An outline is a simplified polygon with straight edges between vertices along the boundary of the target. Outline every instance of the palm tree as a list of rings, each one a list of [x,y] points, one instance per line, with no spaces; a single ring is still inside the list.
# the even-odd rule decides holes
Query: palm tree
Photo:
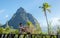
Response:
[[[48,22],[47,15],[46,11],[50,12],[49,7],[50,9],[50,5],[49,4],[45,2],[45,4],[44,2],[42,7],[40,7],[42,6],[38,7],[43,9],[46,20],[48,27],[48,34],[49,32],[49,26]]]

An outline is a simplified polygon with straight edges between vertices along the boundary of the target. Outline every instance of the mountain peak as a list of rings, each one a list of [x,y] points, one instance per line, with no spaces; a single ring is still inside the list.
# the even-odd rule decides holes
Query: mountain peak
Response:
[[[24,10],[24,8],[22,7],[18,8]]]
[[[24,11],[24,8],[20,7],[17,11]]]
[[[25,8],[20,7],[17,11],[16,13],[19,14],[23,13],[22,14],[26,12],[24,9]]]

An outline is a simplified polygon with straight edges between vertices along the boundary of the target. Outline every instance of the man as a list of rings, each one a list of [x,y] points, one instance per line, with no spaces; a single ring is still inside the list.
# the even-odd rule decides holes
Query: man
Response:
[[[29,27],[26,26],[24,27],[21,22],[19,25],[19,32],[21,33],[25,32],[28,33],[29,31]]]
[[[19,32],[21,35],[24,31],[24,28],[21,22],[19,25]]]
[[[26,33],[30,36],[29,33],[30,35],[29,29],[30,28],[26,26],[24,27],[21,22],[19,25],[19,33],[22,34],[25,32]],[[23,38],[25,38],[26,35],[25,34]]]

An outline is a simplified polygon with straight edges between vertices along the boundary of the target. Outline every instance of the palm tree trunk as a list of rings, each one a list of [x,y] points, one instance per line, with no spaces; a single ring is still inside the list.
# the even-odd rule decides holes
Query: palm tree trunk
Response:
[[[46,10],[44,11],[45,13],[44,12],[47,24],[48,28],[47,26],[48,32],[49,35],[49,26],[47,17]]]

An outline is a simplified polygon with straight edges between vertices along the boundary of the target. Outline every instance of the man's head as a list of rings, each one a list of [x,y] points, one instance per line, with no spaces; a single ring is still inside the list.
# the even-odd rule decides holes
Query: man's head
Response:
[[[22,23],[19,23],[20,26],[22,26]]]

